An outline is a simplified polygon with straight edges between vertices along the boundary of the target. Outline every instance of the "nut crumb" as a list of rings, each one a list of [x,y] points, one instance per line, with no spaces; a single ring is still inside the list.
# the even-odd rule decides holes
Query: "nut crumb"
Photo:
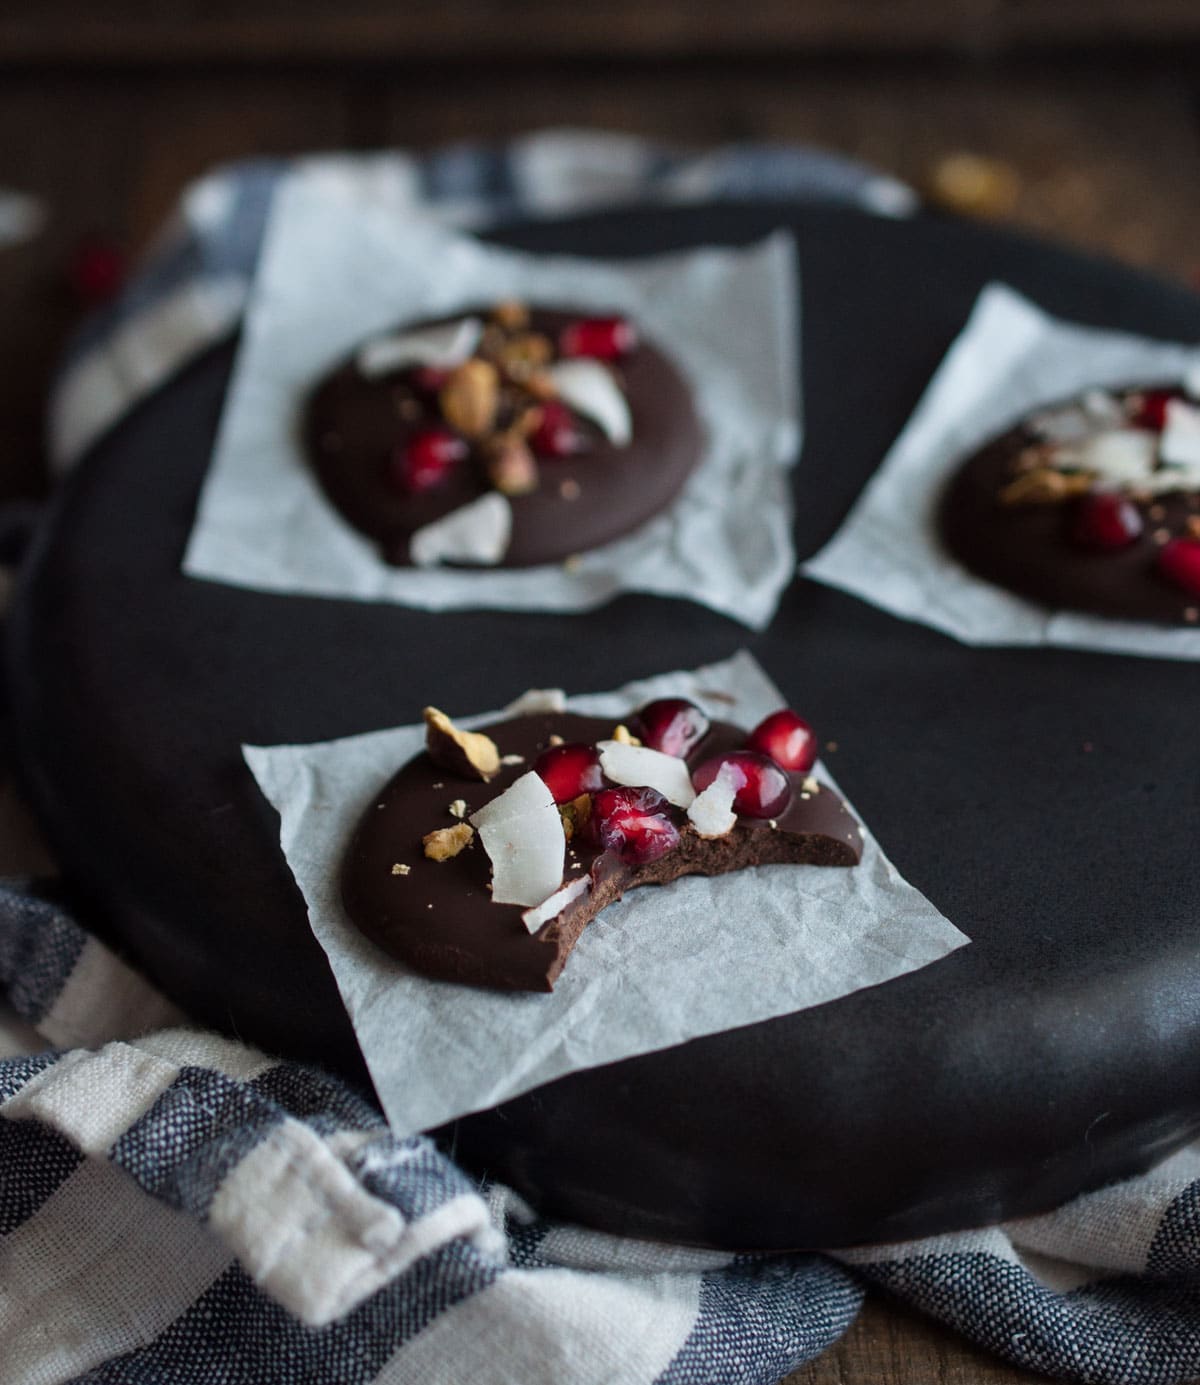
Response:
[[[1152,504],[1147,511],[1149,517],[1152,521],[1159,522],[1165,519],[1166,515],[1165,507],[1160,504]]]
[[[444,783],[440,781],[433,784],[432,787],[435,791],[444,788]],[[385,806],[382,803],[380,806],[381,807]]]
[[[568,501],[573,501],[579,498],[581,491],[581,486],[577,481],[571,478],[566,478],[560,484],[559,491],[562,499]]]
[[[525,757],[519,754],[511,753],[502,756],[500,761],[501,765],[508,766],[524,763]]]
[[[1165,545],[1170,538],[1170,531],[1164,527],[1153,531],[1152,536],[1153,541],[1159,545]]]
[[[777,819],[769,819],[768,826],[773,830],[778,830],[778,823]]]
[[[468,823],[460,823],[453,827],[437,829],[425,835],[422,840],[425,855],[428,859],[439,862],[454,858],[469,844],[474,835],[474,830]]]
[[[553,732],[548,739],[548,745],[551,747],[559,746],[565,743],[563,737]]]
[[[1186,528],[1188,537],[1200,540],[1200,516],[1191,515],[1186,519]]]
[[[810,792],[802,791],[799,796],[802,801],[810,801],[813,796]]]
[[[611,739],[616,742],[635,747],[643,745],[640,739],[634,736],[624,724],[618,724],[614,729]]]
[[[835,753],[838,748],[838,744],[835,740],[831,740],[826,743],[825,749],[830,753]]]
[[[459,798],[452,801],[448,806],[448,810],[452,817],[462,820],[466,815],[467,809],[467,805],[464,799]]]
[[[569,573],[574,573],[580,569],[583,561],[581,555],[577,554],[573,554],[564,559],[562,566],[564,570]]]
[[[808,775],[802,781],[802,789],[810,794],[815,794],[819,792],[821,787],[819,783],[814,776]]]
[[[1186,622],[1195,623],[1200,619],[1200,608],[1193,606],[1189,606],[1183,610],[1183,617]]]
[[[411,871],[411,866],[403,863],[394,863],[391,869],[392,876],[407,876]]]

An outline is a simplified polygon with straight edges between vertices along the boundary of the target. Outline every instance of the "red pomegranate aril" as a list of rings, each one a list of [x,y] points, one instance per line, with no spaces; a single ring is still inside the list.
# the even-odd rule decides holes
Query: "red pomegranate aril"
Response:
[[[414,432],[395,448],[392,456],[391,475],[396,487],[410,493],[423,493],[437,488],[447,480],[450,472],[468,455],[468,446],[462,438],[447,429],[428,428]]]
[[[817,758],[817,739],[811,725],[792,710],[785,708],[767,716],[747,737],[745,748],[766,755],[786,771],[805,773],[811,769]]]
[[[1159,572],[1175,586],[1194,596],[1200,596],[1200,540],[1177,538],[1167,542],[1158,552],[1157,564]]]
[[[776,817],[785,810],[791,799],[791,787],[785,772],[768,756],[752,750],[739,750],[712,757],[699,766],[692,775],[692,784],[699,793],[712,783],[723,766],[731,765],[743,781],[735,796],[733,806],[735,812],[744,816],[768,819]]]
[[[652,701],[641,708],[634,717],[633,731],[646,747],[684,759],[707,733],[710,727],[710,720],[701,708],[686,699],[678,698],[665,698]]]
[[[579,451],[582,445],[582,435],[575,416],[564,404],[556,400],[549,400],[541,406],[542,416],[538,426],[530,437],[529,444],[535,455],[545,458],[561,458]]]
[[[587,357],[608,361],[615,360],[632,352],[637,347],[637,333],[632,323],[623,316],[580,319],[567,325],[560,334],[559,351],[563,357]]]
[[[533,769],[546,784],[556,803],[567,803],[585,793],[592,793],[604,786],[598,751],[593,746],[582,743],[564,743],[544,750],[534,763]]]
[[[1114,492],[1100,492],[1082,497],[1071,511],[1068,529],[1069,541],[1076,547],[1097,552],[1110,552],[1122,549],[1134,542],[1142,533],[1144,525],[1140,511],[1134,503],[1126,497]]]
[[[1176,392],[1169,390],[1150,390],[1143,393],[1141,405],[1131,419],[1132,424],[1136,427],[1160,432],[1164,429],[1166,422],[1167,406],[1171,400],[1179,397]]]
[[[626,864],[637,865],[657,860],[679,845],[679,831],[670,816],[670,805],[662,794],[647,787],[620,787],[603,789],[593,795],[589,828],[599,845],[615,854]]]

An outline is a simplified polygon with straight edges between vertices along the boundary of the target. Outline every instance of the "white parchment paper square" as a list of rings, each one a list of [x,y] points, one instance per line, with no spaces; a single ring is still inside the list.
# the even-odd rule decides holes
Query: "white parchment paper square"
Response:
[[[319,167],[292,174],[277,191],[215,449],[183,563],[187,574],[262,590],[388,601],[434,610],[463,607],[573,611],[590,609],[625,590],[691,598],[759,629],[768,622],[795,568],[787,472],[799,450],[797,289],[794,242],[782,232],[745,250],[707,248],[647,259],[608,262],[513,253],[417,216],[386,179],[330,174]],[[302,453],[297,424],[304,398],[329,368],[363,339],[410,320],[451,313],[506,297],[624,312],[671,354],[691,384],[707,436],[704,458],[674,503],[629,536],[584,554],[578,563],[521,570],[394,569],[328,505]]]
[[[1039,407],[1076,395],[1090,387],[1112,387],[1176,381],[1200,361],[1200,348],[1075,325],[1050,316],[1005,285],[992,284],[982,292],[966,326],[939,367],[913,415],[834,538],[801,568],[806,574],[904,618],[927,624],[971,645],[1049,645],[1177,659],[1200,659],[1200,630],[1169,628],[1046,609],[972,575],[943,550],[936,531],[936,508],[941,491],[958,465],[981,445]]]
[[[246,761],[281,818],[281,844],[308,906],[312,929],[325,950],[388,1118],[398,1132],[411,1133],[493,1105],[565,1074],[819,1004],[927,965],[969,941],[897,873],[867,830],[862,864],[855,868],[765,866],[714,879],[687,877],[665,887],[640,889],[605,910],[586,928],[552,994],[501,993],[421,978],[384,954],[348,923],[336,886],[341,859],[359,817],[383,783],[424,745],[424,726],[409,726],[311,746],[244,747]],[[583,713],[619,717],[651,697],[682,694],[737,724],[752,725],[785,701],[753,659],[743,654],[708,668],[647,679],[612,693],[569,698],[568,706]],[[496,718],[492,712],[462,721],[469,725]]]

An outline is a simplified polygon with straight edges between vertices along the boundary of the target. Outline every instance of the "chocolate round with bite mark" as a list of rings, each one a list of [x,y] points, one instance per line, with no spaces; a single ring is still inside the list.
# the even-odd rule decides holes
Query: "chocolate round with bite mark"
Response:
[[[984,446],[964,463],[943,492],[938,511],[939,534],[951,554],[972,573],[1045,607],[1161,624],[1190,625],[1196,622],[1197,597],[1166,581],[1157,568],[1157,552],[1168,538],[1188,535],[1188,522],[1200,516],[1200,492],[1171,492],[1148,497],[1128,496],[1142,518],[1142,530],[1123,546],[1097,551],[1071,539],[1076,501],[1069,498],[1057,503],[1004,504],[998,496],[1019,475],[1018,460],[1026,450],[1044,441],[1030,421],[1023,421]],[[1122,404],[1167,387],[1156,386],[1110,392]]]
[[[511,495],[512,534],[500,567],[522,567],[557,562],[629,534],[668,505],[678,494],[701,457],[705,439],[689,387],[678,369],[654,342],[642,339],[634,352],[614,364],[632,416],[632,439],[626,447],[615,446],[584,418],[580,420],[587,446],[570,455],[539,460],[539,487],[527,494]],[[307,404],[303,426],[305,447],[328,499],[351,525],[378,543],[386,562],[408,566],[410,535],[493,490],[477,457],[449,471],[443,484],[421,493],[406,494],[388,479],[393,450],[419,417],[401,371],[368,379],[357,366],[357,351],[317,385]],[[583,313],[531,308],[529,330],[556,340],[560,331]],[[469,316],[487,317],[487,311],[466,310],[438,323]],[[429,321],[402,325],[415,331],[436,324]]]
[[[343,864],[342,897],[351,920],[385,951],[422,974],[441,979],[508,990],[549,991],[590,919],[626,891],[643,885],[668,883],[686,874],[723,874],[752,865],[776,863],[851,866],[861,858],[861,836],[856,822],[833,790],[806,791],[795,773],[791,802],[775,823],[743,817],[725,838],[706,839],[682,825],[680,847],[645,865],[630,866],[577,834],[567,846],[566,879],[592,873],[593,889],[531,935],[522,918],[523,906],[496,904],[489,896],[490,861],[477,839],[450,860],[436,861],[424,857],[421,840],[428,832],[455,822],[448,805],[460,797],[474,813],[523,776],[556,734],[566,742],[592,743],[610,737],[613,721],[564,712],[514,717],[484,728],[504,756],[522,756],[520,762],[505,764],[490,782],[454,775],[422,753],[405,765],[370,803],[356,831]],[[686,759],[689,767],[745,743],[745,731],[717,721]]]

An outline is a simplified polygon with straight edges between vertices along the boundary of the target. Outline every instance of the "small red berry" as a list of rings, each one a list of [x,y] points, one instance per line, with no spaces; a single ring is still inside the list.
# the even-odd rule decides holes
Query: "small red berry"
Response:
[[[415,494],[435,489],[446,481],[452,469],[465,459],[469,450],[466,441],[447,429],[429,428],[413,432],[393,450],[391,462],[391,478],[398,489]]]
[[[1174,585],[1195,596],[1200,596],[1200,539],[1175,538],[1167,542],[1158,552],[1157,563],[1159,572]]]
[[[739,750],[712,757],[697,768],[692,775],[693,786],[699,792],[708,787],[715,779],[722,766],[730,765],[742,781],[734,799],[733,808],[738,814],[758,818],[774,818],[784,811],[791,799],[791,787],[786,774],[770,757],[755,751]]]
[[[637,346],[637,333],[632,323],[623,316],[583,319],[568,324],[560,333],[559,350],[562,357],[588,357],[607,361],[617,359],[632,352]]]
[[[127,263],[123,251],[112,242],[97,236],[83,238],[77,245],[72,254],[68,270],[70,285],[77,298],[87,307],[95,307],[111,301],[121,289],[127,273]]]
[[[583,443],[583,437],[575,417],[569,409],[558,400],[549,400],[541,406],[542,418],[529,440],[530,447],[537,456],[548,458],[561,458],[579,451]]]
[[[646,747],[684,759],[707,733],[710,727],[709,719],[702,709],[686,699],[678,698],[663,698],[651,702],[640,708],[634,719],[634,732]]]
[[[662,794],[647,787],[619,787],[603,789],[593,795],[590,828],[595,838],[604,849],[615,853],[627,864],[644,864],[658,859],[679,845],[679,831],[669,815],[670,805]]]
[[[542,752],[534,763],[533,769],[546,784],[556,803],[565,803],[585,793],[592,793],[604,786],[598,751],[593,746],[582,743],[565,743],[548,748]]]
[[[811,769],[817,758],[817,739],[811,725],[792,710],[785,708],[767,716],[747,737],[745,748],[764,754],[785,770],[804,774]]]
[[[1160,432],[1164,429],[1166,422],[1167,407],[1170,401],[1179,397],[1175,391],[1167,390],[1150,390],[1143,393],[1141,405],[1131,419],[1132,424],[1136,427]]]
[[[1140,511],[1131,500],[1114,492],[1098,492],[1082,497],[1070,513],[1068,536],[1073,546],[1098,552],[1111,552],[1127,547],[1141,535],[1144,525]]]

